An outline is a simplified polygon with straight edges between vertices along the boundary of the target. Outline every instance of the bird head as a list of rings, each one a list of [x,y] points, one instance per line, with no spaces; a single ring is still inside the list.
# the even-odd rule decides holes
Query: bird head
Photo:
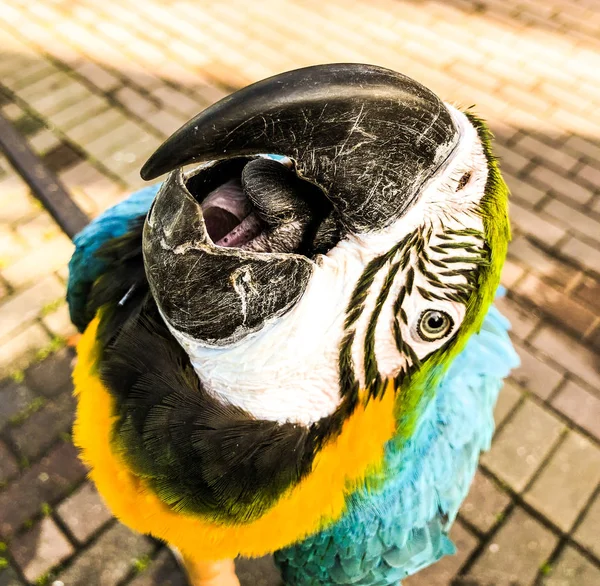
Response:
[[[479,327],[496,289],[508,239],[507,192],[491,154],[489,132],[480,120],[440,101],[432,92],[406,76],[374,66],[337,63],[288,72],[246,87],[202,112],[170,137],[145,164],[141,175],[148,180],[171,170],[148,215],[144,232],[144,259],[151,290],[166,324],[187,353],[203,385],[221,399],[245,409],[257,418],[310,425],[336,412],[345,400],[354,405],[361,395],[379,396],[390,383],[404,395],[420,381],[441,375],[450,358]],[[185,173],[181,167],[194,161],[202,164]]]
[[[341,514],[346,496],[381,465],[385,442],[409,437],[447,367],[481,325],[497,287],[508,241],[507,190],[491,153],[489,132],[481,120],[442,101],[422,85],[399,73],[368,65],[334,63],[284,73],[244,88],[203,111],[171,136],[144,165],[141,175],[147,180],[169,172],[148,213],[143,230],[143,257],[150,291],[158,311],[198,380],[197,389],[178,413],[166,422],[176,440],[170,458],[179,453],[178,485],[157,474],[156,490],[175,506],[236,527],[227,553],[260,554],[298,540]],[[198,406],[196,421],[177,427],[178,418]],[[222,527],[211,526],[209,544],[217,544]],[[178,395],[173,394],[165,408],[172,409]],[[197,541],[197,526],[190,534]]]

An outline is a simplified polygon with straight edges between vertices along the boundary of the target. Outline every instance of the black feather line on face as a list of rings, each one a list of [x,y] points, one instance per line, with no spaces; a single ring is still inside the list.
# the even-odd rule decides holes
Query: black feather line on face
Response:
[[[386,252],[369,262],[358,281],[346,310],[345,333],[340,349],[340,385],[343,396],[358,392],[359,384],[355,377],[352,354],[352,346],[356,337],[355,325],[365,309],[366,301],[378,273],[390,262],[387,276],[383,281],[366,328],[363,352],[365,384],[369,397],[377,397],[383,391],[384,385],[378,366],[375,350],[375,333],[382,309],[388,297],[394,281],[399,272],[406,270],[405,279],[393,304],[394,320],[392,324],[392,333],[398,352],[406,357],[408,364],[404,366],[395,378],[396,389],[410,375],[422,367],[422,362],[410,344],[402,336],[400,320],[408,327],[408,317],[403,305],[406,298],[416,290],[423,299],[430,301],[452,301],[466,305],[475,287],[480,266],[486,265],[489,261],[489,253],[483,232],[469,228],[457,230],[447,228],[435,234],[444,243],[437,245],[428,245],[434,235],[434,227],[421,225]],[[443,282],[439,276],[453,277],[460,276],[465,277],[468,283]],[[417,271],[426,281],[431,290],[415,284]],[[452,269],[456,263],[468,263],[474,266],[469,269]],[[441,259],[431,258],[427,249],[442,255]],[[437,274],[428,269],[428,263],[442,270]],[[455,241],[456,237],[472,237],[475,241]],[[454,254],[468,253],[473,256],[459,256]],[[449,341],[441,347],[447,348]]]

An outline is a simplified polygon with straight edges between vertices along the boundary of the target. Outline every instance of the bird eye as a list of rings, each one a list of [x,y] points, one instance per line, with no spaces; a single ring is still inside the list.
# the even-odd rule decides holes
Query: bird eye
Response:
[[[446,336],[451,330],[453,326],[453,320],[446,312],[435,310],[426,310],[421,315],[417,327],[418,333],[422,340],[427,341],[433,341],[438,340]]]

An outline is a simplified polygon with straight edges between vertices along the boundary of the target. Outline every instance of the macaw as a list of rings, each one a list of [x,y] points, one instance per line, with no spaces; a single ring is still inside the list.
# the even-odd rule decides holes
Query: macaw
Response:
[[[508,191],[491,150],[491,134],[480,118],[444,102],[418,82],[390,70],[363,64],[328,64],[283,73],[244,88],[203,111],[168,138],[141,169],[147,181],[169,172],[163,183],[143,189],[98,217],[75,239],[76,249],[70,264],[68,299],[73,322],[82,332],[74,378],[78,404],[74,438],[99,490],[117,517],[133,529],[163,539],[181,552],[193,585],[237,584],[231,559],[274,553],[285,584],[292,586],[392,585],[454,551],[448,533],[476,470],[479,454],[491,444],[494,405],[504,377],[518,362],[507,333],[509,324],[492,305],[509,241]]]

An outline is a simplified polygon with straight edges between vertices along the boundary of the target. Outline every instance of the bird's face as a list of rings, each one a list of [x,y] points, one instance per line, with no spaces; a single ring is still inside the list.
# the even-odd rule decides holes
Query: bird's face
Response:
[[[417,372],[422,376],[446,362],[480,323],[496,288],[508,238],[506,190],[490,154],[488,133],[479,121],[442,102],[425,88],[402,75],[371,66],[329,65],[290,72],[248,87],[203,112],[170,138],[143,168],[148,179],[175,168],[163,185],[149,213],[144,232],[144,259],[152,293],[168,327],[187,353],[204,387],[219,399],[241,407],[257,419],[310,425],[353,404],[363,395],[380,396],[391,379],[397,389],[408,386]],[[210,161],[186,173],[179,167],[192,161]]]

